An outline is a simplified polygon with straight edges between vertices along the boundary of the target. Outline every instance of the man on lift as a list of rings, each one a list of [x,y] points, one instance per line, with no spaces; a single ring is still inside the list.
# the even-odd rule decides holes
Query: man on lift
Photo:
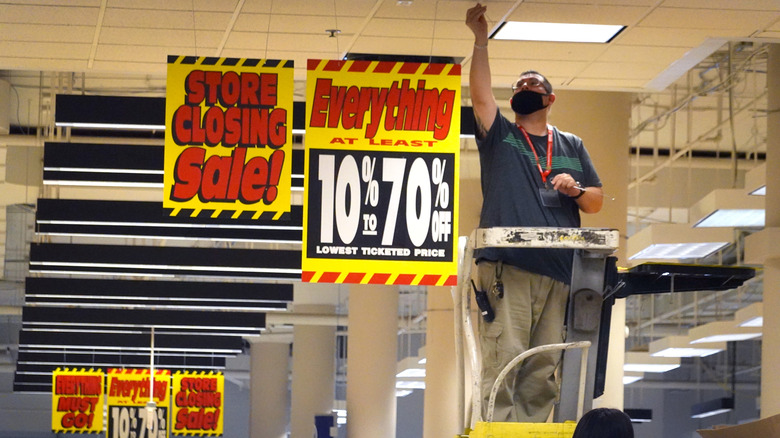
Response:
[[[488,53],[488,24],[485,16],[486,6],[478,4],[467,11],[466,23],[475,36],[469,76],[471,99],[476,121],[476,136],[480,159],[483,200],[479,227],[580,227],[580,211],[593,214],[601,210],[603,199],[600,180],[581,139],[548,124],[548,114],[556,98],[551,84],[542,74],[531,70],[522,73],[514,85],[511,106],[516,115],[512,122],[500,113],[493,92]],[[479,331],[482,359],[482,395],[484,409],[497,375],[514,357],[526,350],[537,346],[564,342],[564,326],[572,272],[573,249],[484,248],[474,253],[477,264],[477,287],[486,293],[495,318],[491,321],[480,320]],[[555,376],[561,357],[560,351],[533,355],[508,374],[496,397],[494,421],[546,422],[559,391]]]

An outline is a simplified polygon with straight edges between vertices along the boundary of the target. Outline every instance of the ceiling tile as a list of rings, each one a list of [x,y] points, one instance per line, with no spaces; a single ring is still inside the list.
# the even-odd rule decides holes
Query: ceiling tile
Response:
[[[267,41],[267,34],[261,34],[246,32],[231,32],[227,39],[223,53],[228,50],[249,49],[264,49]]]
[[[193,28],[193,17],[190,11],[155,10],[145,9],[131,9],[110,7],[106,9],[102,26],[138,28],[167,28],[171,29],[182,28],[189,29]]]
[[[100,44],[95,55],[95,60],[106,61],[120,61],[127,60],[127,55],[128,51],[133,51],[133,57],[131,61],[145,63],[159,63],[167,66],[167,56],[171,54],[178,54],[183,53],[190,54],[194,51],[192,47],[180,46],[148,46],[136,45],[130,46],[126,45]]]
[[[578,74],[578,78],[584,78],[597,79],[595,78],[606,79],[607,83],[614,79],[640,79],[652,78],[656,76],[665,69],[665,65],[624,62],[596,62],[589,65]]]
[[[642,20],[641,26],[672,28],[697,29],[709,29],[713,31],[711,37],[720,37],[722,29],[738,29],[744,37],[748,37],[757,29],[761,29],[780,17],[780,13],[775,14],[762,11],[720,10],[684,8],[666,8],[662,7],[655,10]]]
[[[714,34],[711,30],[701,29],[683,29],[667,27],[660,28],[654,27],[637,26],[626,30],[617,37],[615,42],[622,45],[645,46],[680,47],[690,48],[699,46],[706,40]],[[723,29],[718,32],[723,37],[735,37],[739,35],[739,31],[731,29]],[[638,46],[636,50],[642,50]]]
[[[563,59],[571,61],[586,61],[594,59],[604,52],[609,47],[603,44],[577,43],[538,42],[516,41],[501,41],[495,40],[490,42],[491,59],[502,58],[546,59],[550,60]]]
[[[110,5],[111,8],[129,9],[166,10],[192,11],[193,7],[193,3],[192,0],[167,0],[163,2],[158,0],[111,0]],[[212,2],[216,4],[220,2]]]
[[[337,54],[339,50],[338,45],[338,39],[325,37],[321,35],[297,34],[271,34],[268,38],[269,45],[276,50],[283,51],[290,51],[294,52],[304,50],[311,51],[309,50],[325,52],[331,51],[331,53]]]
[[[615,78],[610,80],[610,89],[616,89],[639,90],[645,86],[646,82],[644,79],[619,79]],[[605,89],[605,81],[601,79],[578,78],[572,80],[569,84],[569,88],[580,89]]]
[[[319,35],[327,38],[326,29],[339,29],[346,33],[346,30],[341,22],[333,17],[325,17],[310,15],[301,15],[299,16],[282,16],[278,19],[275,15],[270,24],[270,32],[275,33],[279,32],[284,33],[307,33]],[[353,27],[353,32],[358,29]]]
[[[77,6],[96,7],[100,7],[101,3],[101,0],[68,0],[68,6]],[[37,5],[47,5],[62,6],[63,2],[62,0],[36,0],[35,3]],[[28,6],[30,5],[30,0],[4,0],[3,3],[8,4]]]
[[[83,25],[94,26],[96,22],[99,12],[99,8],[95,7],[49,6],[40,6],[0,4],[0,15],[3,23],[20,23],[66,25]]]
[[[122,28],[107,26],[102,28],[100,35],[100,44],[109,44],[126,45],[130,44],[144,46],[182,46],[195,47],[195,36],[193,31],[189,29],[160,29],[138,28]]]
[[[614,5],[627,6],[654,6],[659,0],[567,0],[567,3],[576,4],[585,4],[589,5],[594,4],[604,6]],[[561,0],[529,0],[525,3],[559,3]]]
[[[266,14],[246,13],[242,13],[237,19],[233,27],[232,31],[255,32],[268,32],[269,26],[270,16]]]
[[[359,37],[349,51],[359,53],[375,53],[386,54],[409,55],[431,55],[432,44],[430,39],[392,37],[372,36]]]
[[[685,55],[687,48],[662,47],[644,47],[639,51],[636,46],[622,45],[611,45],[600,55],[595,59],[599,62],[608,62],[627,63],[631,62],[640,63],[645,63],[666,66]]]
[[[334,3],[330,1],[293,0],[285,0],[281,1],[273,1],[271,7],[271,11],[273,14],[296,15],[311,15],[334,16],[335,12]]]
[[[686,8],[709,9],[722,10],[726,9],[749,10],[772,10],[780,12],[780,3],[775,0],[743,0],[739,1],[725,0],[665,0],[662,7],[675,7]]]
[[[58,25],[15,24],[2,24],[2,40],[7,41],[29,41],[52,42],[70,42],[91,43],[94,37],[94,26]]]
[[[271,2],[266,0],[245,0],[245,1],[241,10],[242,15],[246,13],[258,13],[267,14],[271,12]],[[209,1],[214,1],[212,0],[206,0]]]
[[[0,53],[3,53],[3,57],[20,57],[50,59],[50,58],[61,59],[87,59],[91,48],[91,44],[75,43],[49,42],[27,42],[13,43],[4,41],[0,41]]]
[[[369,15],[375,4],[375,1],[357,0],[334,0],[336,10],[340,17],[346,16],[349,17],[365,17]]]
[[[522,3],[511,15],[509,19],[513,21],[532,21],[578,23],[601,24],[619,24],[628,25],[636,22],[647,13],[648,8],[639,6],[603,6],[591,4],[576,5],[559,3],[559,4]]]
[[[362,35],[369,36],[417,38],[433,38],[433,27],[429,25],[431,21],[410,19],[404,20],[376,18],[369,23]]]
[[[442,21],[440,20],[435,22],[435,24],[432,28],[434,36],[439,39],[457,39],[461,41],[469,41],[469,47],[474,39],[473,35],[461,21]]]
[[[561,85],[563,81],[554,81],[554,77],[565,78],[571,77],[587,66],[587,62],[535,59],[502,59],[491,62],[493,74],[493,84],[497,87],[505,86],[508,91],[520,73],[527,70],[536,70],[547,76],[551,83],[555,86]]]
[[[394,0],[392,1],[384,1],[376,12],[376,17],[383,18],[390,18],[406,20],[424,17],[433,17],[440,2],[429,0],[424,0],[412,1],[411,4],[401,4]],[[465,11],[473,5],[464,2],[462,10],[463,17],[465,20]]]

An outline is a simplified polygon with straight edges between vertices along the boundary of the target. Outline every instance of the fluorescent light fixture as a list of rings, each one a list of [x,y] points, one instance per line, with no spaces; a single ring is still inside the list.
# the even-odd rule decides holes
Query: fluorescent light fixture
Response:
[[[693,405],[691,409],[691,418],[704,418],[728,412],[734,409],[734,400],[733,396],[728,398],[720,398]]]
[[[347,413],[346,409],[342,409],[338,408],[339,409],[333,409],[333,412],[337,415],[337,419],[336,423],[339,425],[343,425],[347,423]]]
[[[727,246],[729,242],[712,242],[708,243],[688,243],[666,244],[653,244],[638,252],[629,258],[630,260],[645,259],[655,259],[672,260],[694,258],[703,258]]]
[[[630,418],[632,423],[647,423],[652,421],[652,409],[647,409],[627,408],[623,410]]]
[[[408,390],[415,389],[425,389],[425,382],[421,380],[396,380],[396,390],[410,389]]]
[[[624,385],[628,385],[636,382],[643,379],[644,377],[644,372],[625,372],[624,370],[623,379],[623,383]]]
[[[766,196],[766,185],[764,185],[750,192],[749,195],[758,196]]]
[[[696,227],[753,227],[757,228],[764,227],[765,221],[765,210],[761,209],[719,209],[695,224]]]
[[[695,227],[747,227],[760,228],[764,226],[765,220],[765,198],[746,195],[743,189],[715,189],[695,204],[689,210],[689,216]]]
[[[164,184],[158,183],[141,183],[125,182],[87,181],[45,180],[43,185],[58,186],[66,186],[89,187],[112,187],[135,188],[162,188]]]
[[[735,321],[739,327],[763,327],[763,303],[757,302],[738,310],[735,314]]]
[[[56,122],[54,126],[61,127],[68,127],[90,129],[105,129],[128,130],[159,130],[164,131],[166,127],[165,125],[149,124],[132,124],[110,123],[97,123],[75,122]]]
[[[222,229],[245,229],[268,230],[302,230],[303,226],[265,225],[253,225],[213,224],[183,223],[145,222],[129,222],[107,221],[80,221],[58,220],[38,220],[37,223],[42,224],[73,225],[108,226],[131,227],[151,227],[174,228]]]
[[[563,42],[608,43],[627,26],[620,25],[612,25],[565,23],[533,22],[523,22],[507,21],[490,38],[501,40],[513,40]]]
[[[716,343],[702,343],[695,345],[690,345],[690,338],[687,336],[668,336],[652,342],[649,345],[649,352],[652,356],[659,357],[673,357],[677,358],[686,357],[705,357],[726,350],[726,342]]]
[[[651,356],[648,352],[625,352],[624,373],[633,372],[637,373],[644,372],[651,372],[658,373],[670,371],[680,367],[680,358],[655,357]]]
[[[693,228],[687,224],[665,224],[652,224],[636,233],[628,239],[627,248],[630,260],[648,259],[669,260],[701,259],[708,256],[724,248],[734,241],[734,231],[730,228]]]
[[[426,365],[427,361],[426,348],[425,346],[418,348],[417,357],[419,358],[418,363],[420,365]]]
[[[80,173],[88,172],[92,173],[121,174],[130,174],[153,175],[164,175],[164,170],[134,169],[126,169],[104,168],[89,168],[67,167],[44,167],[43,170],[46,171],[69,172]]]
[[[716,321],[692,328],[688,332],[688,336],[692,345],[707,343],[719,342],[742,341],[761,337],[762,333],[761,329],[748,327],[740,327],[736,321]]]
[[[749,195],[758,196],[766,196],[766,163],[763,163],[746,172],[744,179],[744,186]]]
[[[133,269],[168,270],[173,269],[177,270],[198,272],[205,271],[222,271],[226,273],[231,272],[271,273],[294,274],[300,274],[301,269],[285,268],[267,268],[242,266],[244,267],[216,266],[165,265],[143,264],[113,263],[70,262],[61,262],[31,261],[30,266],[61,266],[68,267],[122,269]],[[34,272],[41,272],[39,269]],[[88,271],[83,272],[88,274]]]
[[[415,356],[410,356],[403,359],[398,363],[397,368],[397,372],[396,377],[401,378],[424,378],[426,374],[425,371],[425,366],[419,363],[419,358]]]

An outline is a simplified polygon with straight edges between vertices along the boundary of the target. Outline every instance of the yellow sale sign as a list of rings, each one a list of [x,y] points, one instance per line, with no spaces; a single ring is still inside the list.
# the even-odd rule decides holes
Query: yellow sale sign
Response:
[[[213,210],[215,215],[227,210],[231,217],[259,217],[264,214],[268,219],[278,219],[291,210],[293,71],[293,61],[174,56],[168,60],[163,207],[174,209],[172,215],[179,215],[184,209],[191,215],[197,215],[203,210]]]
[[[460,65],[397,62],[308,60],[307,88],[305,189],[302,281],[313,282],[371,284],[455,285],[457,281],[457,239],[460,127]]]
[[[56,369],[52,374],[52,430],[56,433],[98,433],[103,431],[103,419],[104,397],[103,389],[104,381],[104,375],[102,370],[82,370]]]
[[[173,375],[172,418],[171,431],[175,435],[222,436],[224,428],[224,375],[220,373],[188,373],[177,372]]]

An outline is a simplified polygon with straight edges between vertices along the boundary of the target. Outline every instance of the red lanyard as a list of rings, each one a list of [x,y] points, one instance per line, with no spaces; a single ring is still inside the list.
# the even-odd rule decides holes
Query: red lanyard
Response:
[[[542,182],[546,184],[546,180],[551,172],[552,154],[553,139],[553,135],[552,130],[548,127],[547,143],[547,147],[546,168],[543,170],[541,166],[539,158],[534,146],[527,132],[522,126],[518,125],[518,127],[525,137],[527,141],[529,146],[534,154],[536,161],[537,167],[540,173],[542,180]]]

